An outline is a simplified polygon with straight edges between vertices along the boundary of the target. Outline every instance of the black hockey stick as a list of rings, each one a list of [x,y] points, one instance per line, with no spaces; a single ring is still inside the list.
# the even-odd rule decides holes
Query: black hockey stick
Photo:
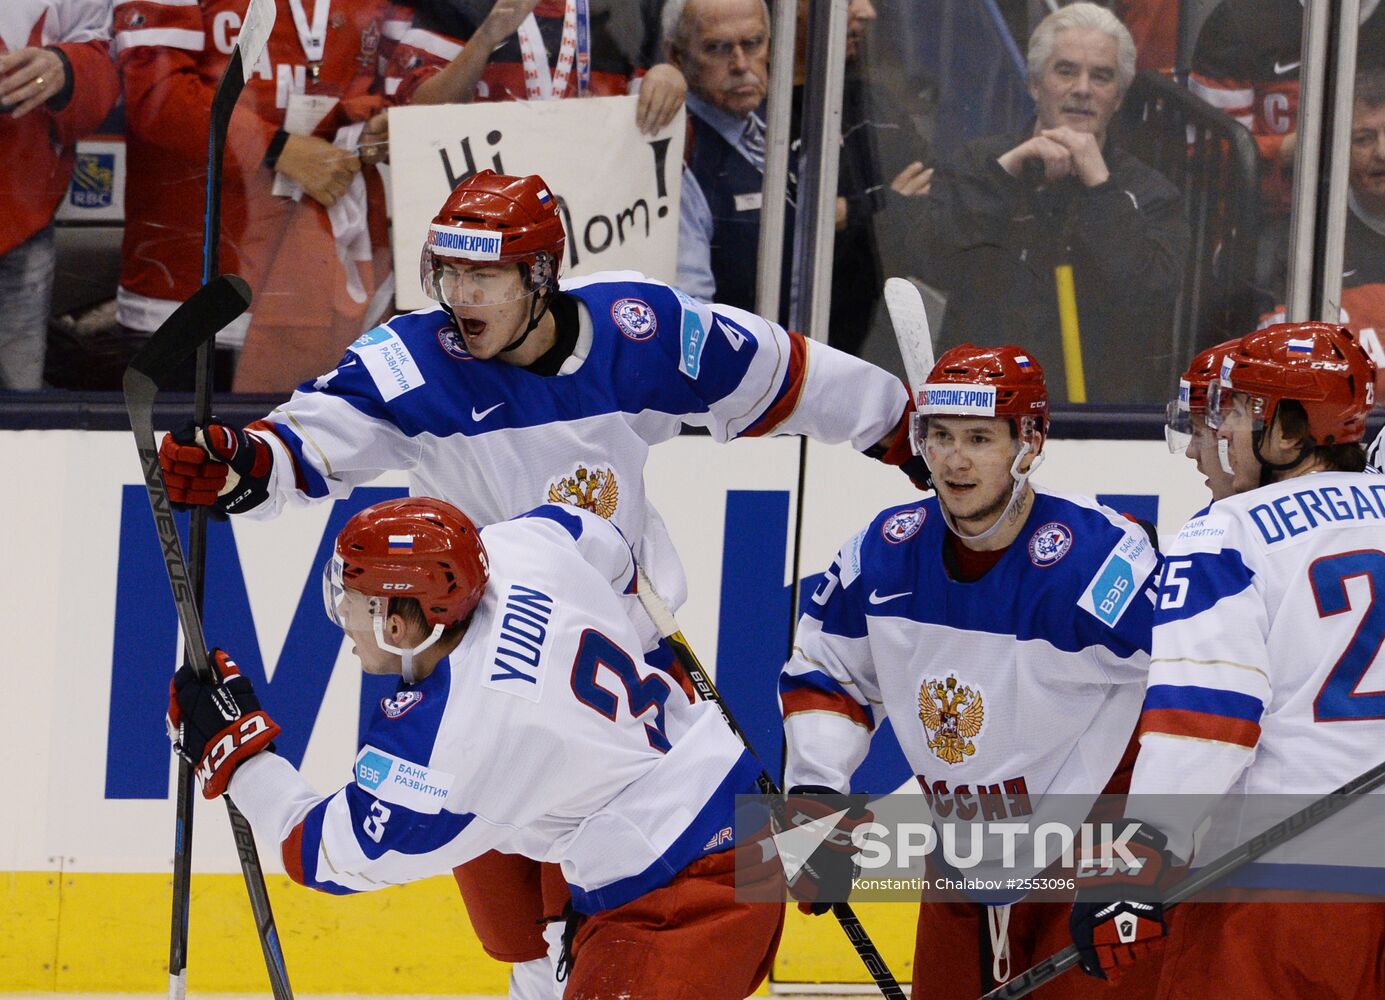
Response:
[[[1164,908],[1166,912],[1201,891],[1211,887],[1241,868],[1343,810],[1358,798],[1385,784],[1385,761],[1369,770],[1224,854],[1174,885],[1165,896]],[[1075,946],[1068,946],[984,995],[980,1000],[1009,1000],[1027,995],[1077,965],[1079,956]]]
[[[215,677],[208,658],[193,582],[180,543],[159,462],[153,427],[153,404],[161,383],[216,333],[245,312],[251,297],[247,284],[236,276],[223,276],[201,287],[164,322],[126,369],[123,381],[125,399],[167,573],[184,638],[186,661],[203,681]],[[192,807],[196,795],[191,764],[179,758],[169,993],[171,1000],[186,996],[186,954],[191,867]],[[292,994],[256,847],[248,822],[227,796],[226,804],[275,1000],[291,1000]]]
[[[660,634],[673,648],[700,698],[715,704],[732,732],[753,756],[755,751],[680,629],[672,613],[643,572],[638,569],[637,592],[641,602]],[[904,1000],[905,995],[876,946],[848,902],[832,903],[832,912],[881,993],[890,1000]],[[762,765],[757,781],[761,794],[772,798],[781,795],[781,789]]]

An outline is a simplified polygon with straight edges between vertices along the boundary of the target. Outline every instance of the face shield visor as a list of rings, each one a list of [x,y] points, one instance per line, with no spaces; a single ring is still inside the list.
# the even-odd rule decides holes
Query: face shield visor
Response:
[[[529,297],[541,275],[526,275],[526,268],[516,261],[502,261],[502,236],[489,230],[431,224],[420,256],[420,283],[426,295],[455,311],[501,305]]]
[[[1169,401],[1166,406],[1165,437],[1170,453],[1177,454],[1186,451],[1192,439],[1196,426],[1195,422],[1202,414],[1194,414],[1191,408],[1191,386],[1188,380],[1180,379],[1177,398]]]
[[[413,657],[439,640],[445,628],[441,623],[433,626],[429,635],[421,642],[411,647],[403,647],[392,644],[385,637],[384,630],[389,608],[389,597],[371,596],[344,587],[344,563],[340,555],[334,552],[323,566],[322,583],[324,605],[328,618],[346,633],[357,634],[366,631],[372,632],[379,649],[402,656],[402,673],[406,682],[414,683]]]

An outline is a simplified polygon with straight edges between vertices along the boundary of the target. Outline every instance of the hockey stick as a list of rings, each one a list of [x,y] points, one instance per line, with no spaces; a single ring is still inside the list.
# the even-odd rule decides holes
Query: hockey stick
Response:
[[[715,704],[729,728],[751,754],[756,752],[688,643],[671,611],[649,581],[642,569],[638,569],[637,593],[642,604],[660,634],[673,648],[699,696],[704,700]],[[904,1000],[904,994],[878,949],[848,903],[832,903],[832,912],[881,993],[890,1000]],[[756,780],[762,794],[768,797],[778,797],[782,792],[763,765]]]
[[[1165,896],[1164,908],[1166,912],[1201,891],[1211,887],[1241,868],[1346,808],[1358,798],[1385,784],[1385,761],[1384,761],[1224,854],[1174,885]],[[1068,946],[984,995],[980,1000],[1009,1000],[1027,995],[1078,964],[1079,953],[1075,946]]]
[[[275,0],[248,0],[241,26],[213,96],[209,118],[203,233],[202,287],[213,285],[218,275],[224,153],[231,118],[251,71],[258,65],[273,29],[277,11]],[[171,1000],[181,1000],[185,995],[192,852],[193,811],[196,798],[192,768],[180,761],[178,772],[177,811],[169,968]],[[291,995],[252,838],[248,824],[227,798],[227,804],[275,997]],[[223,324],[205,327],[167,344],[184,359],[196,345],[194,423],[204,427],[211,419],[215,366],[214,333],[245,312],[244,305]],[[208,522],[208,509],[200,507],[191,512],[187,561],[191,570],[187,578],[190,610],[197,611],[203,603]],[[192,633],[184,622],[184,636],[188,643],[185,661],[198,669],[198,659],[206,660],[205,642],[191,642]],[[264,921],[256,902],[257,892],[263,899]],[[242,284],[245,304],[249,304],[249,290]]]
[[[172,593],[185,641],[185,658],[201,680],[213,679],[189,566],[184,557],[159,462],[153,427],[152,407],[160,386],[194,351],[244,312],[250,303],[250,290],[239,277],[223,276],[203,286],[171,315],[130,363],[123,378],[124,395]],[[193,783],[193,767],[180,757],[178,769],[178,799],[169,980],[169,1000],[179,1000],[186,995],[186,955],[191,862]],[[226,804],[275,1000],[291,1000],[292,994],[250,825],[227,796]]]
[[[890,320],[895,333],[910,388],[916,397],[926,383],[935,363],[930,329],[921,294],[912,282],[903,278],[893,277],[886,280],[884,287],[884,296]]]

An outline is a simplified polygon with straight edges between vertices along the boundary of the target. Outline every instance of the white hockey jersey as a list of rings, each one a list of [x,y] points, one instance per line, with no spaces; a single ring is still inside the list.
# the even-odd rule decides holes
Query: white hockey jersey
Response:
[[[285,505],[341,496],[392,468],[409,472],[413,494],[438,497],[461,507],[478,525],[499,522],[547,501],[577,505],[611,519],[630,541],[659,593],[676,606],[685,597],[686,581],[663,522],[646,497],[642,472],[650,446],[676,436],[683,425],[706,428],[718,440],[795,432],[864,450],[880,441],[899,421],[908,397],[901,381],[879,368],[735,308],[698,303],[660,282],[623,272],[571,281],[563,289],[578,299],[582,328],[576,353],[558,376],[543,377],[506,363],[471,359],[447,314],[439,308],[398,316],[354,342],[337,368],[299,391],[267,418],[275,458],[269,500],[246,516],[272,516]]]
[[[323,799],[283,760],[270,752],[255,756],[235,773],[229,791],[263,843],[281,844],[285,867],[296,882],[335,894],[363,891],[439,874],[492,849],[560,864],[577,910],[586,914],[621,905],[668,882],[690,862],[731,847],[735,795],[754,793],[760,767],[709,702],[694,702],[675,679],[639,659],[640,643],[626,605],[637,606],[632,552],[616,530],[594,514],[549,504],[521,517],[481,529],[493,574],[461,644],[427,677],[382,701],[356,758],[354,782]]]
[[[1385,479],[1368,473],[1314,473],[1220,500],[1186,523],[1166,558],[1155,616],[1152,668],[1140,725],[1141,743],[1131,794],[1222,793],[1319,795],[1333,790],[1385,756]],[[1202,817],[1173,808],[1166,815],[1141,815],[1167,833],[1172,851],[1186,859],[1191,852],[1193,831]]]
[[[969,820],[1027,816],[1040,796],[1055,793],[1096,796],[1122,757],[1135,726],[1146,675],[1158,554],[1139,526],[1088,499],[1036,490],[1033,508],[1018,538],[988,572],[970,584],[951,579],[942,563],[946,528],[935,498],[885,511],[842,549],[800,622],[794,653],[781,676],[780,693],[788,743],[786,785],[822,785],[844,791],[868,750],[872,732],[887,715],[936,817]]]

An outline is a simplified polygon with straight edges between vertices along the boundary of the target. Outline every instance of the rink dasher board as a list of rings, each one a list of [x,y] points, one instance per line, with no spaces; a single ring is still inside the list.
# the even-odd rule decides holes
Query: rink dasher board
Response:
[[[66,954],[70,989],[159,989],[155,974],[166,953],[168,872],[172,849],[171,763],[160,728],[164,706],[156,695],[132,704],[112,704],[118,635],[149,634],[162,614],[173,615],[165,581],[152,572],[136,578],[122,562],[122,532],[149,518],[131,438],[121,431],[0,431],[0,460],[10,473],[0,485],[6,565],[0,595],[10,620],[6,697],[0,699],[0,757],[9,765],[7,808],[0,812],[0,873],[5,873],[0,922],[0,989],[54,989]],[[722,611],[736,603],[727,580],[749,560],[782,564],[782,584],[791,583],[799,455],[798,439],[748,440],[721,446],[706,437],[682,437],[653,449],[646,475],[647,489],[685,560],[691,597],[678,616],[686,634],[713,670],[723,641],[734,648],[738,636],[723,634]],[[299,990],[324,992],[455,992],[455,965],[439,971],[435,987],[401,990],[384,958],[358,969],[347,952],[417,907],[462,953],[473,948],[478,988],[497,967],[476,950],[449,881],[340,902],[286,885],[276,849],[260,845],[277,908],[290,907],[296,920],[279,922]],[[266,522],[232,522],[239,572],[270,682],[297,607],[314,595],[330,505],[321,504]],[[1157,500],[1159,529],[1167,537],[1206,500],[1194,466],[1156,441],[1052,440],[1036,481],[1066,492],[1117,494]],[[807,451],[800,576],[822,572],[839,546],[881,509],[920,497],[898,472],[857,456],[848,446],[812,446]],[[323,695],[315,706],[301,767],[316,787],[327,792],[347,780],[354,755],[362,678],[354,660],[338,641]],[[249,920],[223,810],[198,811],[196,842],[197,900],[232,919]],[[139,741],[163,768],[157,791],[147,797],[111,796],[107,788],[125,779],[117,756]],[[256,990],[254,936],[248,923],[234,938],[248,951],[201,988]],[[147,665],[153,686],[165,685],[177,652],[176,631]],[[790,935],[779,964],[820,979],[822,963],[794,953],[801,935]],[[784,517],[746,523],[745,510],[783,511]],[[717,680],[734,702],[738,680],[727,675]],[[194,948],[211,925],[194,917]],[[405,479],[385,476],[377,486],[400,488]],[[841,982],[857,978],[846,954]],[[912,925],[912,913],[888,917]],[[117,603],[127,616],[117,629]],[[432,977],[415,966],[415,980]]]

